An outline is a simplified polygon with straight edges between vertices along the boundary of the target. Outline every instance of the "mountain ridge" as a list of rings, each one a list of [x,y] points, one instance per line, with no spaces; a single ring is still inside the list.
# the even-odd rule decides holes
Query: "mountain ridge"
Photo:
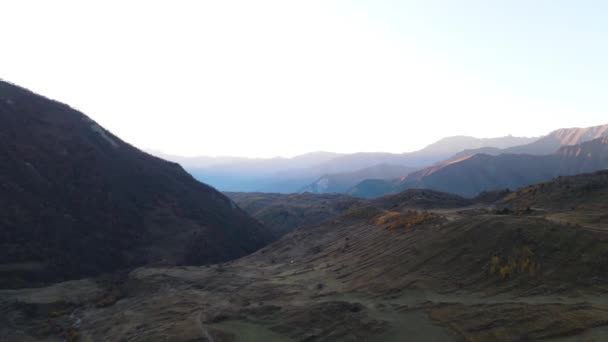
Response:
[[[605,146],[608,135],[608,124],[584,128],[558,129],[530,144],[503,149],[488,147],[478,149],[464,150],[437,164],[412,173],[400,179],[378,181],[374,184],[366,183],[354,186],[347,192],[355,196],[367,198],[379,196],[410,188],[426,188],[454,193],[469,197],[476,196],[479,192],[519,187],[547,180],[560,175],[571,175],[579,173],[592,172],[607,167]],[[573,142],[581,142],[576,145],[566,145]],[[586,158],[579,154],[586,154]]]
[[[123,141],[80,112],[68,106],[7,82],[0,82],[0,159],[0,205],[3,213],[0,217],[0,253],[2,279],[0,287],[42,283],[91,275],[108,271],[151,263],[172,264],[202,264],[232,259],[252,252],[272,239],[262,226],[239,208],[228,198],[211,187],[197,181],[180,166],[145,153]]]
[[[326,193],[345,193],[355,185],[366,179],[391,179],[404,176],[416,170],[405,166],[386,164],[380,164],[355,171],[330,174],[326,174],[322,176],[314,182],[302,188],[297,192]]]
[[[493,155],[506,154],[530,154],[539,155],[556,153],[562,146],[576,145],[588,141],[603,137],[608,135],[608,124],[588,127],[582,127],[562,128],[555,130],[531,143],[507,148],[489,148],[489,147],[473,149],[468,149],[458,153],[445,160],[445,162],[481,153]]]
[[[470,196],[474,196],[480,192],[508,188],[512,189],[547,180],[559,176],[565,176],[596,171],[608,167],[608,136],[584,142],[578,145],[568,146],[563,146],[555,153],[551,155],[503,154],[496,156],[478,154],[468,158],[427,169],[411,174],[398,184],[400,189],[413,188],[428,188]]]
[[[363,152],[348,154],[343,154],[327,152],[317,152],[291,158],[254,159],[240,160],[232,163],[202,167],[196,164],[185,164],[184,160],[175,157],[171,160],[184,162],[183,166],[199,180],[210,183],[222,191],[237,192],[245,191],[249,192],[292,193],[297,192],[310,185],[323,176],[330,174],[356,172],[382,164],[387,164],[411,168],[418,168],[435,164],[466,148],[472,148],[491,144],[506,147],[534,141],[538,138],[530,138],[509,136],[494,138],[476,138],[468,136],[455,136],[442,139],[418,151],[402,153],[370,152]]]

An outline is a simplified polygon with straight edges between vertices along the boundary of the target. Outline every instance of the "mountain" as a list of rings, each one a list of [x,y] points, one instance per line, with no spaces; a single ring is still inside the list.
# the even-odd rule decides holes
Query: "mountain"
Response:
[[[393,179],[404,176],[416,170],[405,166],[385,164],[377,165],[352,172],[348,172],[324,175],[312,183],[299,190],[299,192],[322,193],[344,193],[362,181],[368,179]]]
[[[418,151],[399,154],[385,153],[357,153],[340,156],[330,160],[317,166],[317,168],[327,173],[332,173],[345,172],[364,168],[379,164],[386,164],[406,166],[416,168],[425,167],[441,161],[463,150],[484,147],[494,147],[505,148],[529,143],[534,141],[538,138],[515,137],[510,136],[495,138],[478,138],[466,136],[454,136],[442,139]]]
[[[369,198],[384,194],[394,181],[389,181],[389,173],[358,177],[355,170],[366,170],[375,166],[385,164],[410,168],[432,167],[437,168],[481,153],[490,155],[511,154],[528,154],[539,155],[556,153],[561,146],[579,144],[590,140],[608,135],[608,125],[591,127],[560,129],[540,138],[530,138],[509,136],[497,138],[477,138],[465,136],[455,136],[442,139],[418,151],[400,154],[386,153],[357,153],[336,156],[314,166],[302,169],[289,169],[264,178],[247,178],[236,184],[230,183],[230,190],[274,192],[293,192],[297,191],[350,193],[355,196]],[[207,176],[214,184],[218,184],[220,189],[224,188],[223,180]],[[394,178],[404,176],[410,172],[394,176]],[[361,181],[352,183],[348,178]],[[537,181],[542,178],[534,178],[529,181]],[[361,184],[364,180],[374,180]],[[225,171],[220,177],[225,177]],[[400,187],[391,191],[398,191]]]
[[[6,82],[0,82],[0,258],[0,286],[34,285],[59,280],[81,277],[146,264],[203,264],[233,259],[252,252],[268,243],[273,237],[263,226],[240,209],[228,198],[211,187],[197,181],[178,165],[149,155],[126,143],[83,114],[66,105],[48,99]]]
[[[495,156],[478,154],[460,161],[442,164],[413,173],[406,177],[397,185],[397,189],[420,188],[425,188],[454,193],[466,196],[473,196],[483,191],[509,188],[513,189],[531,184],[548,180],[554,177],[568,175],[591,172],[608,168],[608,136],[572,146],[564,146],[552,155],[507,154]]]
[[[509,136],[497,138],[477,138],[465,136],[456,136],[442,139],[418,151],[399,154],[379,152],[366,152],[347,154],[343,154],[327,152],[314,152],[290,158],[271,158],[265,159],[229,157],[195,157],[191,158],[165,155],[156,151],[156,155],[179,163],[196,178],[213,186],[223,191],[236,192],[266,192],[289,193],[297,192],[325,175],[331,175],[339,173],[350,173],[384,164],[412,168],[419,168],[429,166],[441,161],[465,149],[471,149],[490,146],[498,148],[505,148],[529,143],[537,139]]]
[[[460,152],[455,154],[449,158],[441,162],[440,164],[445,164],[459,161],[468,158],[477,154],[498,155],[504,151],[502,149],[494,147],[481,147],[483,148],[471,149],[466,149]]]
[[[487,154],[491,155],[508,154],[522,154],[543,155],[556,153],[562,146],[577,145],[585,142],[603,137],[608,136],[608,124],[584,128],[565,128],[556,130],[530,143],[516,146],[501,148],[497,146],[494,148],[486,147],[471,149],[467,149],[460,152],[445,160],[444,162],[448,162],[457,160],[477,154]]]
[[[422,150],[428,153],[441,154],[445,155],[452,154],[465,150],[480,148],[489,148],[487,147],[502,149],[511,148],[536,142],[540,138],[516,137],[509,135],[509,136],[494,138],[477,138],[466,136],[456,136],[444,138],[428,146]]]
[[[312,152],[289,158],[278,157],[274,158],[251,158],[239,159],[232,162],[217,164],[208,168],[209,171],[220,171],[238,174],[243,173],[250,175],[260,175],[277,173],[285,170],[309,168],[333,159],[342,155],[337,153],[327,152]],[[188,162],[186,165],[190,165]]]
[[[234,158],[230,161],[226,158],[219,157],[215,158],[204,157],[186,158],[173,156],[169,159],[178,162],[196,178],[213,186],[223,191],[238,191],[253,192],[257,191],[270,192],[295,192],[304,185],[311,182],[320,175],[310,169],[316,165],[334,158],[342,154],[327,152],[312,152],[290,158]]]
[[[516,146],[506,149],[502,153],[527,154],[536,154],[534,155],[551,154],[556,152],[563,146],[577,145],[592,140],[608,136],[608,124],[584,128],[566,128],[556,130],[536,141],[526,145]]]
[[[378,197],[395,192],[398,180],[365,179],[348,190],[347,193],[352,196],[361,198],[365,198],[369,199]]]

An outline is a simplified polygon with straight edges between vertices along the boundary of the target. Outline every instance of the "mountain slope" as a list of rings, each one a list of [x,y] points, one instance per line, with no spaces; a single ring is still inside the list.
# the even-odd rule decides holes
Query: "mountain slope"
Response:
[[[216,158],[202,157],[187,158],[175,156],[169,156],[159,153],[157,155],[179,163],[195,177],[200,180],[210,184],[223,191],[240,192],[269,192],[284,193],[297,192],[304,187],[309,185],[324,175],[340,173],[349,173],[383,164],[415,168],[426,167],[441,161],[465,149],[473,149],[483,147],[506,148],[530,143],[537,138],[514,137],[510,136],[495,138],[477,138],[465,136],[455,136],[442,139],[418,151],[405,153],[366,152],[347,154],[324,152],[315,152],[290,158],[279,158],[257,159],[221,157]]]
[[[406,209],[438,209],[464,207],[474,204],[473,200],[464,198],[458,195],[431,190],[423,189],[409,189],[398,193],[381,197],[372,201],[373,204],[381,208],[393,210],[397,209],[401,210]]]
[[[466,159],[429,168],[410,174],[397,185],[398,189],[419,188],[425,188],[454,193],[466,196],[473,196],[482,191],[510,188],[512,189],[547,180],[562,175],[571,175],[595,171],[608,168],[608,137],[605,137],[586,142],[579,145],[562,147],[557,153],[551,155],[505,154],[494,156],[479,154]]]
[[[471,149],[467,149],[457,153],[443,162],[449,162],[458,160],[478,154],[500,155],[501,154],[525,154],[542,155],[555,153],[563,146],[577,145],[585,142],[603,137],[608,136],[608,124],[584,128],[565,128],[556,130],[541,138],[530,143],[506,148],[486,147]]]
[[[550,133],[550,134],[530,144],[508,148],[502,153],[509,153],[522,154],[522,153],[539,155],[556,153],[562,146],[567,146],[576,145],[596,139],[608,136],[608,124],[584,128],[569,128],[559,129]]]
[[[197,182],[178,165],[149,155],[127,144],[81,113],[67,106],[5,82],[0,82],[0,209],[0,272],[3,286],[29,285],[82,276],[148,263],[181,264],[201,264],[237,258],[264,246],[271,238],[261,225],[241,210],[228,198],[207,185]]]
[[[352,196],[363,198],[374,198],[378,197],[395,192],[398,180],[365,179],[348,190],[347,193]]]
[[[353,207],[359,205],[363,204],[363,202],[350,196],[335,194],[313,194],[309,193],[297,194],[253,193],[227,193],[227,195],[237,203],[244,210],[264,224],[268,229],[272,229],[277,235],[283,235],[295,229],[300,227],[320,224],[343,213]]]
[[[535,137],[530,138],[526,137],[516,137],[509,135],[509,136],[494,138],[477,138],[466,136],[456,136],[444,138],[430,145],[423,149],[426,153],[444,154],[451,154],[468,149],[485,148],[495,148],[502,149],[511,148],[536,142],[539,139]]]
[[[362,169],[357,171],[332,174],[328,174],[321,177],[314,182],[299,190],[299,192],[324,193],[344,193],[360,182],[366,179],[392,179],[405,176],[415,170],[415,169],[404,166],[385,164],[380,164],[374,166]]]
[[[528,143],[536,140],[536,138],[514,137],[510,136],[495,138],[477,138],[465,136],[455,136],[442,139],[418,151],[398,154],[379,152],[365,152],[342,155],[305,169],[292,169],[272,175],[280,181],[271,181],[258,188],[262,192],[294,192],[322,177],[323,175],[341,173],[348,173],[373,167],[377,165],[386,164],[411,168],[419,168],[434,164],[464,149],[492,146],[509,147]],[[296,184],[302,184],[298,187],[294,188]],[[340,192],[349,191],[345,189]],[[354,187],[355,183],[350,185]]]
[[[587,210],[592,209],[603,213],[608,219],[608,170],[604,170],[593,173],[564,177],[559,177],[543,183],[531,185],[520,189],[504,197],[499,204],[517,209],[538,207],[547,209],[558,210],[578,210],[582,209]]]
[[[485,147],[490,147],[505,148],[529,143],[535,141],[536,138],[515,137],[510,136],[495,138],[478,138],[466,136],[455,136],[442,139],[418,151],[404,153],[400,154],[386,153],[358,153],[340,156],[321,164],[316,167],[326,173],[333,173],[349,171],[360,169],[383,163],[388,164],[399,165],[418,168],[428,166],[443,160],[463,150]]]

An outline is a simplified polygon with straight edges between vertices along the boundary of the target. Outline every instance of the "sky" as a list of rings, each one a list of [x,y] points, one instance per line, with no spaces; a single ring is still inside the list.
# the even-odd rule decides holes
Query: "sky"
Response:
[[[441,138],[454,135],[492,137],[508,135],[539,136],[561,127],[582,127],[608,123],[608,1],[513,0],[323,1],[175,1],[51,1],[3,0],[0,13],[0,77],[77,108],[126,141],[144,149],[185,156],[205,155],[216,156],[226,155],[254,157],[292,156],[312,151],[352,152],[365,151],[403,152],[417,150]]]

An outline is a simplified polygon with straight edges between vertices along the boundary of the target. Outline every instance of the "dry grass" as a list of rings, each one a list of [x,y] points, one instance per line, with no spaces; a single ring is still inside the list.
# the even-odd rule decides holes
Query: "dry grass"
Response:
[[[378,215],[380,211],[377,207],[369,205],[357,205],[359,206],[354,206],[347,210],[344,216],[351,219],[359,219],[368,220],[373,218]]]
[[[388,211],[374,219],[373,224],[377,226],[383,226],[387,229],[391,230],[402,229],[409,229],[415,226],[433,222],[439,222],[443,220],[442,216],[433,213],[413,211],[402,212],[394,211]]]
[[[502,280],[511,278],[517,275],[524,275],[535,276],[540,270],[540,265],[536,260],[535,256],[532,250],[529,246],[524,246],[514,250],[510,256],[502,257],[496,255],[491,258],[490,265],[490,273],[494,275],[499,275]]]
[[[562,305],[558,304],[544,304],[534,305],[518,303],[503,303],[499,304],[479,305],[465,305],[461,304],[439,305],[430,308],[429,312],[431,317],[447,325],[468,341],[516,341],[550,339],[576,335],[588,330],[608,324],[608,312],[585,304]]]

